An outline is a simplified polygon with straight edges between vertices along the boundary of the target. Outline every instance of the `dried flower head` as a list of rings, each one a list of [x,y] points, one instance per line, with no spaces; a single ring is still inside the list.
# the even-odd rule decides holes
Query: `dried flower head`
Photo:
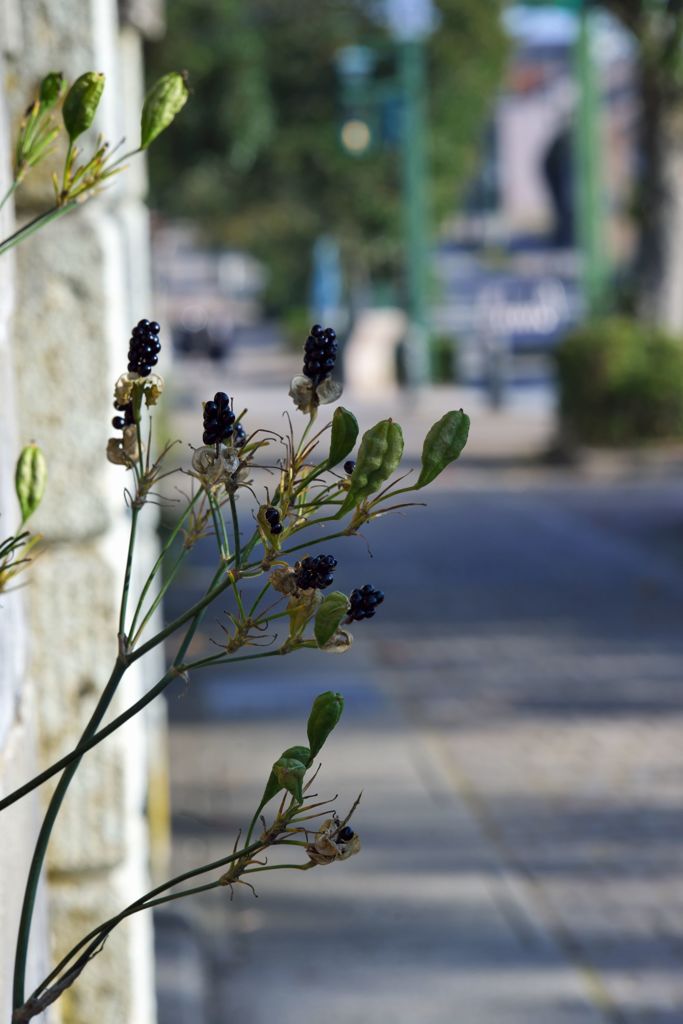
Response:
[[[326,820],[316,834],[314,841],[305,848],[310,860],[317,865],[327,865],[339,860],[344,860],[359,852],[361,845],[358,835],[336,816]]]

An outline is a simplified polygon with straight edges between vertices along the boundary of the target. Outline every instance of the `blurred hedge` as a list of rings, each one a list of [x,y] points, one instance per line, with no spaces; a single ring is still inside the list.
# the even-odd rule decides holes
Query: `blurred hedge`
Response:
[[[556,352],[561,411],[564,431],[572,441],[614,445],[635,443],[657,439],[683,437],[683,341],[648,325],[616,316],[589,322],[570,334]]]

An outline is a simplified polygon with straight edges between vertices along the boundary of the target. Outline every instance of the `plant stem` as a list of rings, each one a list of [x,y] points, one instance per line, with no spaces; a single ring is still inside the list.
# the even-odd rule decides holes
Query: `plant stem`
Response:
[[[0,255],[1,255],[27,238],[39,229],[64,215],[77,205],[75,201],[70,201],[61,206],[55,206],[28,223],[0,242]]]
[[[157,900],[158,895],[186,880],[219,868],[245,857],[249,857],[263,848],[265,844],[260,841],[248,846],[248,845],[228,856],[185,872],[163,883],[135,901],[118,914],[91,931],[67,954],[32,994],[32,999],[38,995],[59,975],[78,952],[90,942],[100,936],[105,937],[120,921],[137,912],[176,899],[220,886],[219,881],[170,895]]]
[[[198,601],[139,648],[131,652],[129,656],[129,663],[133,663],[158,645],[188,621],[194,619],[197,614],[201,612],[232,584],[231,578],[226,578],[219,584],[213,587]],[[223,566],[220,572],[224,573]]]
[[[202,493],[199,489],[192,497],[164,545],[150,573],[140,594],[131,625],[130,630],[131,636],[134,636],[138,618],[141,613],[144,600],[162,564],[165,557],[173,544],[185,521],[195,503]]]
[[[10,198],[13,195],[19,184],[19,180],[15,179],[10,186],[0,201],[0,209],[1,211],[5,204]]]
[[[235,499],[233,492],[229,490],[229,500],[230,504],[233,527],[235,559],[235,566],[238,571],[241,567],[241,547],[239,525]]]
[[[17,941],[14,972],[13,1005],[16,1009],[23,1004],[26,964],[31,925],[37,890],[48,844],[54,824],[71,781],[80,762],[83,751],[76,750],[73,760],[65,770],[50,801],[37,839],[27,879],[20,920]],[[102,693],[94,711],[81,737],[81,744],[87,743],[95,733],[107,709],[126,670],[126,666],[118,657],[114,669]]]
[[[120,607],[118,634],[121,641],[125,640],[125,622],[130,585],[137,528],[137,522],[140,509],[134,506],[131,513],[129,540]]]
[[[87,738],[82,738],[77,747],[26,783],[0,801],[0,811],[5,809],[47,781],[60,771],[68,767],[101,742],[141,711],[169,686],[182,672],[209,666],[215,664],[228,664],[278,655],[278,651],[274,650],[253,655],[247,655],[225,659],[219,656],[219,660],[207,659],[183,666],[181,662],[175,663],[156,684],[132,705],[99,731]]]

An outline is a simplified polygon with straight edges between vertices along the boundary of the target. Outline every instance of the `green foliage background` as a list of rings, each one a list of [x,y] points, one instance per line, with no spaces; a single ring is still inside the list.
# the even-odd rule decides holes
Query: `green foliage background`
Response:
[[[399,152],[378,145],[361,159],[349,157],[340,147],[341,98],[334,57],[341,46],[360,43],[376,48],[379,58],[377,75],[385,78],[393,73],[391,44],[383,28],[365,13],[372,5],[345,0],[167,0],[167,36],[147,54],[150,81],[170,67],[187,69],[191,96],[172,133],[160,137],[150,156],[153,201],[164,214],[197,218],[210,241],[246,248],[265,261],[271,272],[270,300],[280,309],[305,303],[312,242],[322,232],[334,234],[341,244],[345,266],[357,280],[395,272],[400,265],[401,216]],[[482,130],[502,72],[507,46],[500,25],[500,0],[439,0],[440,26],[429,43],[431,180],[434,226],[453,211],[459,193],[472,171]]]
[[[568,336],[556,352],[561,411],[565,428],[574,441],[602,444],[635,444],[650,440],[683,437],[683,347],[680,340],[647,324],[623,317],[614,316],[587,322]]]

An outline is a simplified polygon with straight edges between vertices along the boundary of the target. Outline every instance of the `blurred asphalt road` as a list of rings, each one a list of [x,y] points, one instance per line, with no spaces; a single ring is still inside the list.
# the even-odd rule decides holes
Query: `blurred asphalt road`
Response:
[[[199,675],[170,693],[174,873],[228,853],[238,828],[247,823],[273,759],[287,746],[304,740],[309,701],[324,688],[340,689],[347,700],[344,718],[325,749],[318,791],[338,795],[340,811],[365,792],[354,822],[364,842],[360,856],[329,868],[262,875],[256,901],[246,888],[175,904],[158,918],[160,1024],[195,1022],[370,1024],[680,1024],[683,1020],[683,680],[683,482],[662,471],[636,481],[615,472],[604,478],[534,467],[529,460],[552,434],[548,403],[541,402],[496,416],[477,410],[471,451],[428,492],[428,506],[370,524],[365,537],[323,546],[337,555],[339,590],[371,581],[388,595],[376,620],[354,627],[355,646],[341,658],[315,652]],[[194,392],[193,423],[200,399],[220,386],[231,393],[239,379],[252,424],[259,406],[287,408],[286,385],[278,394],[228,365],[223,376],[198,365],[182,371],[183,388]],[[438,391],[415,407],[404,399],[397,415],[412,439],[452,403]],[[215,557],[207,545],[185,572],[183,605],[195,598]],[[190,410],[178,403],[174,425],[185,432]],[[218,637],[218,607],[205,628]],[[273,355],[271,372],[287,368]]]

